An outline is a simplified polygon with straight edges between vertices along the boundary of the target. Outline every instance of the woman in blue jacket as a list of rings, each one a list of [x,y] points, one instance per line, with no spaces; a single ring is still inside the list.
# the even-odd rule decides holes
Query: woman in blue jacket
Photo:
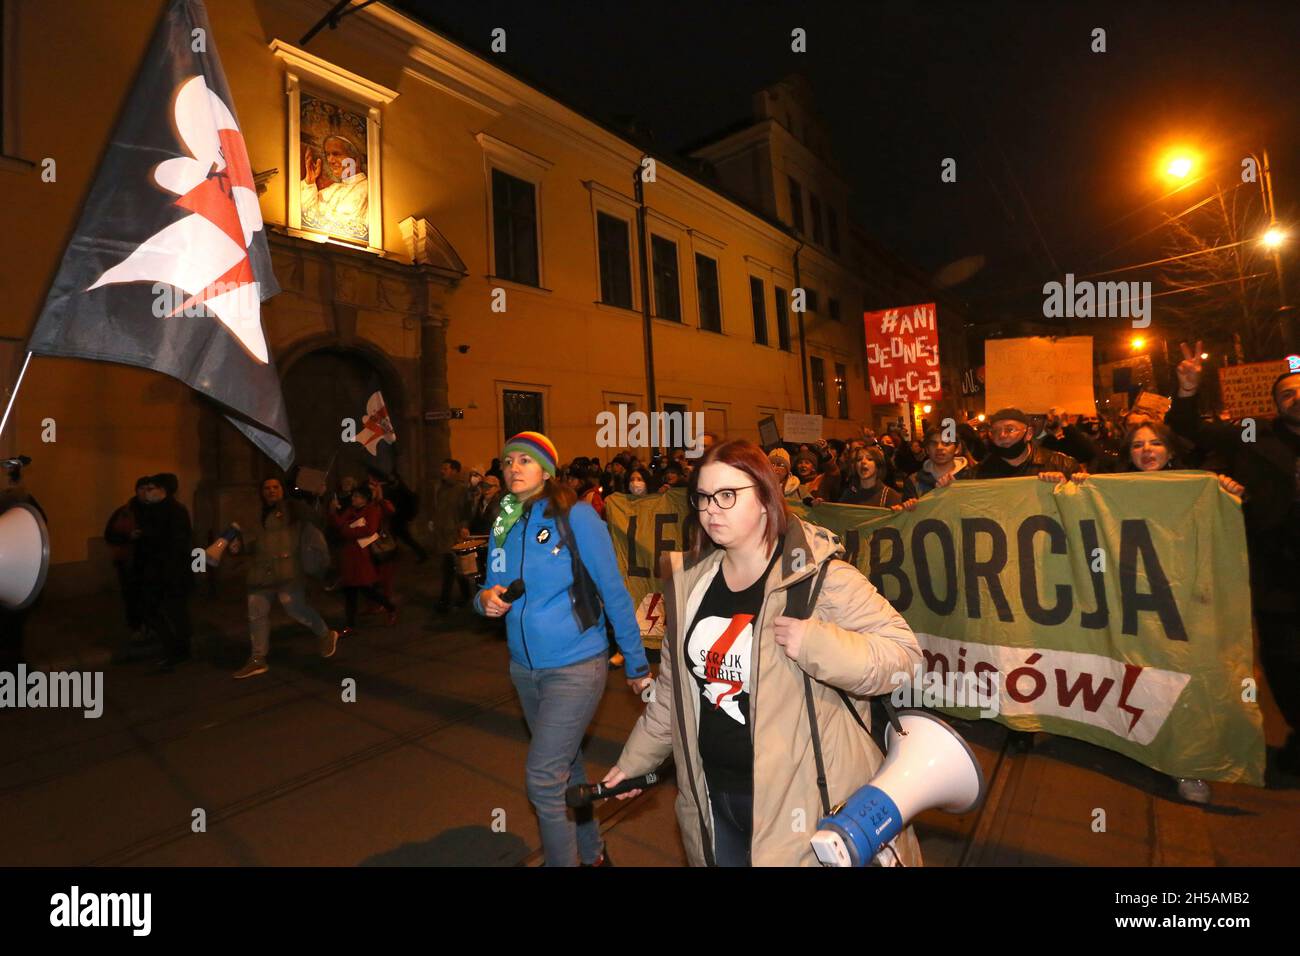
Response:
[[[488,617],[506,617],[511,679],[517,689],[532,738],[526,762],[527,794],[538,815],[546,866],[610,865],[594,817],[586,811],[578,824],[567,814],[564,795],[567,786],[587,782],[580,745],[606,686],[609,663],[604,615],[608,614],[625,661],[628,686],[638,694],[652,682],[632,602],[624,584],[606,525],[589,504],[577,501],[574,490],[555,480],[557,453],[549,438],[537,432],[522,432],[505,443],[502,462],[505,490],[492,531],[493,540],[485,586],[475,598],[475,610]],[[524,581],[524,593],[509,603],[502,596],[516,579]]]

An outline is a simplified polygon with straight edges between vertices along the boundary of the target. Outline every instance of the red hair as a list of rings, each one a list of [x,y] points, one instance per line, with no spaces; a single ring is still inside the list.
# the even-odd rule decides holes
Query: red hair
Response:
[[[765,544],[770,549],[779,537],[787,531],[789,514],[785,498],[767,454],[749,440],[735,439],[714,446],[699,461],[692,471],[688,487],[688,495],[697,491],[698,480],[704,466],[713,463],[725,464],[744,472],[754,484],[754,491],[767,515]],[[699,511],[691,507],[685,521],[684,531],[689,556],[692,561],[697,560],[709,552],[714,547],[700,523]]]

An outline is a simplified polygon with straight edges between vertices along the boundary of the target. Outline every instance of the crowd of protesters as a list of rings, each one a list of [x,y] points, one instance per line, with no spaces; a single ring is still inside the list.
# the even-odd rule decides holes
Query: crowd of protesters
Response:
[[[342,476],[330,493],[314,497],[274,478],[262,483],[260,527],[242,529],[231,546],[246,574],[250,658],[234,676],[248,678],[267,671],[269,615],[275,604],[313,633],[325,658],[356,628],[361,600],[390,627],[398,622],[394,572],[399,553],[408,550],[419,565],[433,557],[438,613],[471,606],[480,614],[507,618],[514,680],[535,736],[528,767],[529,794],[540,816],[548,864],[608,862],[596,830],[564,821],[563,788],[582,779],[579,744],[610,665],[626,666],[629,685],[641,690],[650,679],[626,591],[610,570],[609,536],[598,534],[610,495],[653,496],[681,488],[707,506],[693,515],[724,553],[727,535],[745,539],[722,563],[731,590],[708,598],[726,608],[764,599],[760,587],[788,532],[815,536],[815,528],[787,517],[789,504],[848,504],[903,510],[956,482],[1025,477],[1060,483],[1108,473],[1155,474],[1185,467],[1215,472],[1224,490],[1243,501],[1261,665],[1291,732],[1276,764],[1286,774],[1300,774],[1300,605],[1300,374],[1281,375],[1272,388],[1278,416],[1252,441],[1243,441],[1241,426],[1199,414],[1197,398],[1201,375],[1199,351],[1185,348],[1169,413],[1071,416],[1056,408],[1039,417],[1011,407],[964,419],[927,422],[913,438],[897,422],[852,438],[756,447],[706,432],[699,447],[644,456],[633,451],[561,461],[549,439],[534,432],[515,437],[487,467],[446,459],[425,507],[397,475]],[[167,670],[189,658],[193,531],[173,474],[140,477],[133,496],[110,516],[104,535],[112,554],[131,638],[121,658],[158,655]],[[750,861],[745,838],[759,794],[734,792],[735,775],[704,763],[723,800],[682,823],[692,857]],[[556,603],[574,646],[519,632],[503,594],[514,577],[527,577],[533,601],[588,585],[599,593],[595,615],[580,616],[577,601]],[[639,730],[607,783],[640,771],[682,745],[661,705],[656,719]],[[741,479],[743,472],[759,490],[744,512],[715,512],[707,507],[720,477]],[[344,624],[333,628],[307,600],[307,578],[320,577],[326,591],[342,591]],[[463,567],[468,551],[485,555],[493,538],[518,560],[518,571]],[[561,554],[560,537],[585,556],[565,570],[527,556],[535,544],[552,557]],[[710,743],[720,761],[735,759],[737,737],[724,725]],[[552,695],[564,701],[564,731],[539,732]],[[1179,793],[1190,802],[1208,802],[1210,789],[1204,781],[1178,779]],[[711,810],[718,840],[706,848],[700,835]],[[531,531],[527,542],[510,533],[522,516]],[[898,625],[886,602],[871,619]],[[418,538],[410,532],[417,513],[428,519]],[[881,639],[871,622],[860,629],[865,641]],[[1014,746],[1031,747],[1031,734],[1012,734]],[[910,654],[909,633],[891,636]],[[845,578],[837,587],[860,590],[861,582]],[[545,511],[530,517],[532,502],[544,500]]]

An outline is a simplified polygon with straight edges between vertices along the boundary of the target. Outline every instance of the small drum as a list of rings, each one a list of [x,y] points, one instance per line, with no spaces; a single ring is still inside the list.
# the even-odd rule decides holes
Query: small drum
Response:
[[[486,555],[486,537],[472,537],[453,545],[452,550],[455,556],[458,573],[473,580],[477,581],[482,575],[483,571],[481,555]]]

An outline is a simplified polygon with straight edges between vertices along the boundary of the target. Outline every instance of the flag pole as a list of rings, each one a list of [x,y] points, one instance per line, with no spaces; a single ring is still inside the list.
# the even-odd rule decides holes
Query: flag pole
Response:
[[[18,378],[12,391],[2,419],[0,419],[0,435],[2,435],[7,422],[20,387],[33,354],[30,350],[27,354]]]

